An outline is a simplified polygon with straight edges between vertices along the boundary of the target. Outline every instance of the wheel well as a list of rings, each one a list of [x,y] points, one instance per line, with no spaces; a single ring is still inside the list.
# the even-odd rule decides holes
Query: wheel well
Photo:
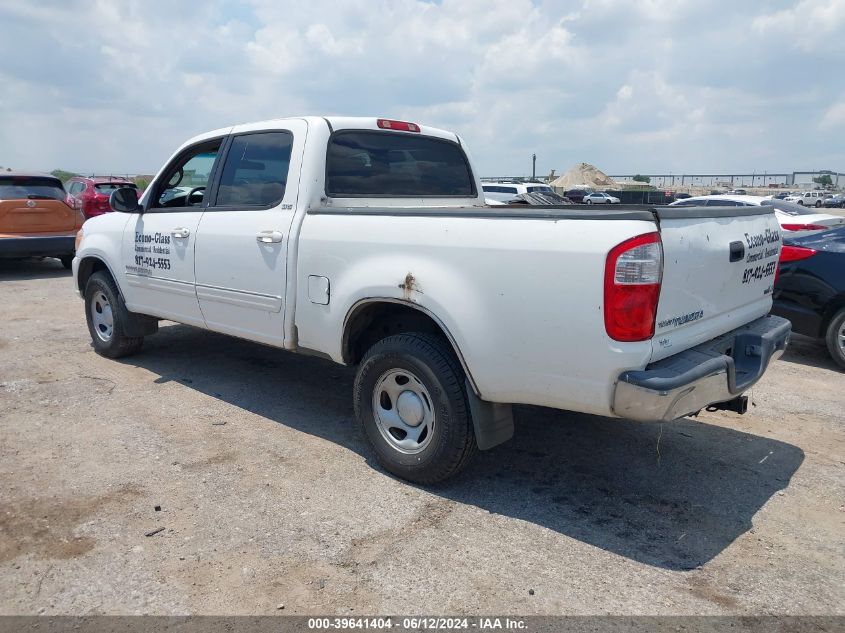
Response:
[[[442,325],[427,313],[402,303],[377,301],[364,304],[353,309],[346,321],[342,346],[344,362],[348,364],[357,364],[369,348],[381,339],[400,333],[419,332],[435,335],[442,339],[453,348],[460,361],[460,355]]]
[[[841,294],[834,298],[828,305],[824,313],[820,330],[820,337],[825,337],[826,335],[827,329],[831,321],[841,308],[845,308],[845,294]]]
[[[79,291],[84,293],[89,279],[96,271],[105,271],[109,276],[113,278],[111,272],[103,261],[95,257],[86,257],[80,262],[77,277]]]

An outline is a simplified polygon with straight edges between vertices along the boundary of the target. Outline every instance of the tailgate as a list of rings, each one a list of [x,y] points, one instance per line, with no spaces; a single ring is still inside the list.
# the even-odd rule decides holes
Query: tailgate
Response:
[[[664,256],[664,268],[653,341],[652,361],[656,361],[707,341],[768,313],[771,307],[772,292],[781,246],[780,228],[772,209],[767,207],[662,207],[655,210],[658,217]]]
[[[0,233],[20,235],[33,234],[65,234],[72,231],[76,228],[77,212],[62,201],[50,199],[25,199],[23,200],[0,200]]]

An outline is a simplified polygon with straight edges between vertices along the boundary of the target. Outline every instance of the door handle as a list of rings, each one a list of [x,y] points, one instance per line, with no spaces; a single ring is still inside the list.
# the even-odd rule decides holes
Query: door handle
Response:
[[[265,230],[257,233],[256,238],[257,242],[262,243],[279,243],[283,241],[283,235],[280,231],[274,230]]]
[[[186,228],[180,228],[176,228],[171,231],[171,236],[178,239],[183,239],[188,238],[190,234],[190,230]]]

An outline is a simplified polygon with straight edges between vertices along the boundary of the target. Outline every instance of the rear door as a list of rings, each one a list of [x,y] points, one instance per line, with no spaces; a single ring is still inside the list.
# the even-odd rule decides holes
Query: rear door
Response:
[[[14,236],[29,236],[66,235],[74,232],[78,227],[79,213],[66,204],[66,194],[59,179],[43,176],[0,175],[0,234]]]
[[[653,361],[663,358],[708,340],[767,314],[770,310],[773,286],[781,245],[780,227],[770,207],[745,206],[735,207],[661,207],[657,211],[664,254],[664,271],[655,327]]]
[[[146,198],[144,212],[132,216],[124,229],[122,255],[124,265],[126,301],[131,310],[198,326],[204,325],[195,291],[194,257],[198,226],[207,201],[206,192],[211,183],[223,139],[217,138],[200,142],[180,152],[157,178],[150,196]]]
[[[299,176],[308,123],[302,120],[287,120],[268,130],[265,124],[234,127],[209,206],[200,223],[196,249],[196,286],[199,305],[208,329],[280,346],[284,343],[284,314],[287,254],[290,246],[290,229],[297,200]]]

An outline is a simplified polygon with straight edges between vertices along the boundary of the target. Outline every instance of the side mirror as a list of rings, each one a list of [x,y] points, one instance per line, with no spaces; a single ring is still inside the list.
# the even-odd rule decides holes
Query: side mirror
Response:
[[[112,210],[116,212],[129,213],[139,213],[141,210],[138,200],[138,194],[136,189],[131,187],[123,187],[115,190],[110,194],[109,200],[109,204]]]

